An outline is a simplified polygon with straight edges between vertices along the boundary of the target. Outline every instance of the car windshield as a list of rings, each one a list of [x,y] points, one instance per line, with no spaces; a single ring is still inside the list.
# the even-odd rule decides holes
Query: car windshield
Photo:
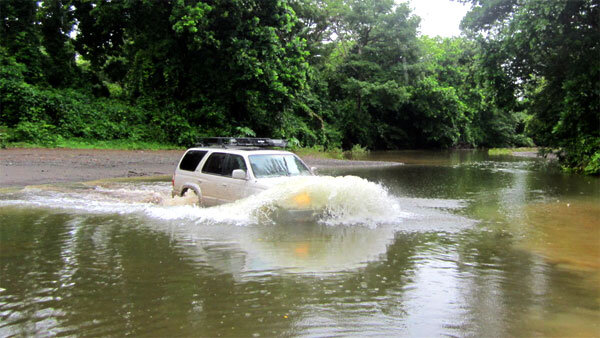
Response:
[[[273,177],[288,176],[311,175],[310,171],[296,156],[289,154],[276,154],[274,155],[271,154],[267,155],[253,155],[249,156],[250,164],[256,178],[262,178]]]

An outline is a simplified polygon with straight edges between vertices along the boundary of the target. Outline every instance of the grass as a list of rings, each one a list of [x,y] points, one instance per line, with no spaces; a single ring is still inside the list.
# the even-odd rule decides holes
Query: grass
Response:
[[[505,155],[513,155],[514,153],[521,152],[535,152],[537,153],[539,149],[538,148],[526,147],[522,147],[518,148],[492,148],[488,149],[488,155],[494,156]]]
[[[311,147],[294,148],[290,150],[300,157],[312,157],[323,158],[340,159],[344,159],[344,154],[342,150],[338,148],[330,149],[325,149],[321,146],[315,146]]]
[[[8,148],[56,148],[79,149],[103,149],[126,150],[161,150],[184,149],[183,147],[172,145],[153,142],[126,140],[95,140],[73,139],[60,139],[50,144],[44,143],[16,142],[11,142],[4,144]]]
[[[306,157],[304,156],[321,158],[342,159],[350,159],[355,160],[365,158],[369,154],[369,150],[365,147],[358,145],[354,145],[352,149],[347,151],[343,151],[339,148],[325,149],[321,146],[317,146],[300,148],[292,148],[291,151],[301,157]]]

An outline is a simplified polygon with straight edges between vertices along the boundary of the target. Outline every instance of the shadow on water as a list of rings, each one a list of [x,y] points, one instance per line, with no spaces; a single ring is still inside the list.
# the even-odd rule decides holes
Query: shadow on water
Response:
[[[0,335],[84,335],[221,336],[357,335],[420,336],[597,336],[600,332],[599,262],[600,258],[600,191],[597,179],[565,175],[538,161],[509,158],[491,159],[484,154],[412,154],[431,160],[397,167],[344,170],[330,173],[354,175],[379,184],[390,199],[378,213],[389,211],[396,217],[380,217],[381,222],[332,223],[256,222],[244,204],[203,210],[189,205],[190,201],[165,199],[171,186],[166,182],[97,182],[91,185],[67,185],[8,192],[0,196]]]

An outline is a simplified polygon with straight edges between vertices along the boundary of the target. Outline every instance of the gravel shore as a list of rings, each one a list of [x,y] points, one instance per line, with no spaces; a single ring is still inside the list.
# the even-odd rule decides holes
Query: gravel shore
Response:
[[[0,149],[0,188],[67,182],[79,182],[109,178],[147,176],[172,175],[174,169],[184,151],[180,150],[142,151],[114,150],[64,149],[42,149],[38,148],[28,149],[14,148],[16,149]],[[319,169],[336,168],[398,165],[398,163],[384,162],[338,160],[312,157],[304,157],[303,159],[308,165]]]

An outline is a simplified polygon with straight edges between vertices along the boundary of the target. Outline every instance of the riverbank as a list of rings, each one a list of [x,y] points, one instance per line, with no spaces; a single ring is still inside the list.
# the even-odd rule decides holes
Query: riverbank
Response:
[[[531,158],[544,157],[540,153],[540,148],[532,147],[523,147],[519,148],[494,148],[488,149],[488,154],[491,156],[506,155],[510,155],[518,157],[524,157]],[[555,153],[551,152],[545,155],[545,159],[554,160],[558,159]]]
[[[39,148],[11,148],[9,149],[0,149],[0,187],[9,187],[68,182],[78,182],[109,178],[172,175],[173,170],[185,150],[123,150],[89,149]],[[319,169],[353,167],[400,165],[399,163],[375,161],[355,161],[321,158],[312,155],[301,157],[310,166]]]

